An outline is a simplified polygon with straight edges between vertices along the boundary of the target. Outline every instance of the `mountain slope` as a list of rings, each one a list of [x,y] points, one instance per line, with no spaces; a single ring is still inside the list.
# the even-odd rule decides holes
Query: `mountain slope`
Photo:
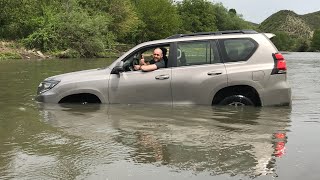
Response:
[[[292,11],[286,10],[282,10],[272,15],[260,24],[259,29],[264,32],[270,32],[274,33],[279,32],[284,32],[291,36],[307,39],[311,38],[313,34],[313,27],[318,27],[320,22],[315,22],[312,20],[314,16],[314,14],[303,15],[299,15]],[[311,26],[309,22],[313,22]],[[316,15],[320,15],[320,14],[316,13]]]
[[[310,26],[313,30],[318,29],[320,29],[320,11],[316,11],[318,12],[315,12],[307,14],[301,16]]]

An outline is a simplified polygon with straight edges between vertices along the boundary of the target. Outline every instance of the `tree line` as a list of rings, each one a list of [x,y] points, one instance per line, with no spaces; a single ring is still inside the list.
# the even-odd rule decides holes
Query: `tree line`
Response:
[[[106,51],[112,49],[117,45],[122,44],[137,44],[141,42],[158,39],[165,38],[174,34],[213,31],[231,30],[240,29],[253,29],[257,30],[256,26],[246,21],[233,9],[228,10],[220,3],[216,3],[206,0],[183,0],[179,1],[167,0],[9,0],[0,0],[0,38],[7,40],[15,40],[20,42],[28,48],[54,53],[69,50],[69,53],[76,57],[102,57]]]
[[[84,57],[89,57],[100,56],[107,49],[111,49],[118,44],[135,44],[146,41],[164,38],[177,33],[187,33],[209,31],[240,29],[253,29],[251,24],[243,20],[241,16],[237,14],[235,10],[228,10],[221,4],[217,4],[204,0],[185,0],[176,2],[171,0],[60,0],[0,0],[0,38],[4,39],[19,40],[28,48],[33,48],[38,49],[44,52],[57,52],[69,49],[77,55]]]
[[[284,32],[276,32],[273,34],[277,35],[272,39],[273,42],[279,50],[283,51],[302,52],[319,52],[320,50],[320,29],[313,30],[313,34],[311,38],[304,38]]]

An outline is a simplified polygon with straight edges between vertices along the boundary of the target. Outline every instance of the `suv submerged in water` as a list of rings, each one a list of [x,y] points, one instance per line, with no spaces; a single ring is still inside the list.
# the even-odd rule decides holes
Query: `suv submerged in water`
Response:
[[[63,74],[47,78],[39,85],[36,99],[41,102],[56,103],[100,103],[151,104],[191,104],[214,105],[243,105],[258,106],[291,105],[291,89],[287,80],[287,69],[285,59],[270,40],[275,35],[267,33],[260,33],[250,30],[237,30],[235,31],[225,31],[189,34],[178,34],[165,39],[147,42],[137,45],[116,60],[106,68],[81,71]],[[166,67],[149,72],[135,71],[133,65],[138,64],[142,53],[147,61],[152,58],[152,51],[156,48],[163,49]]]

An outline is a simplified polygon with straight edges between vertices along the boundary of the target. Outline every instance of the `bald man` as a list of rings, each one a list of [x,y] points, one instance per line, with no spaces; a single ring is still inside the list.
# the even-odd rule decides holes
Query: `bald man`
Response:
[[[163,58],[163,53],[161,49],[160,48],[156,48],[153,53],[153,59],[148,63],[146,63],[143,56],[142,55],[142,59],[140,61],[140,65],[135,65],[134,68],[136,70],[148,71],[152,71],[161,68],[165,68],[165,62]]]

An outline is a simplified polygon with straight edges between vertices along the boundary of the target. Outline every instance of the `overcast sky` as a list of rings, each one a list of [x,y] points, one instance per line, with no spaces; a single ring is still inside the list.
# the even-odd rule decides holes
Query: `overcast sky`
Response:
[[[291,10],[300,15],[318,11],[320,11],[320,0],[210,0],[216,3],[221,2],[223,6],[229,9],[234,8],[238,14],[242,14],[244,19],[245,20],[256,23],[260,23],[274,13],[278,12],[280,10]]]

